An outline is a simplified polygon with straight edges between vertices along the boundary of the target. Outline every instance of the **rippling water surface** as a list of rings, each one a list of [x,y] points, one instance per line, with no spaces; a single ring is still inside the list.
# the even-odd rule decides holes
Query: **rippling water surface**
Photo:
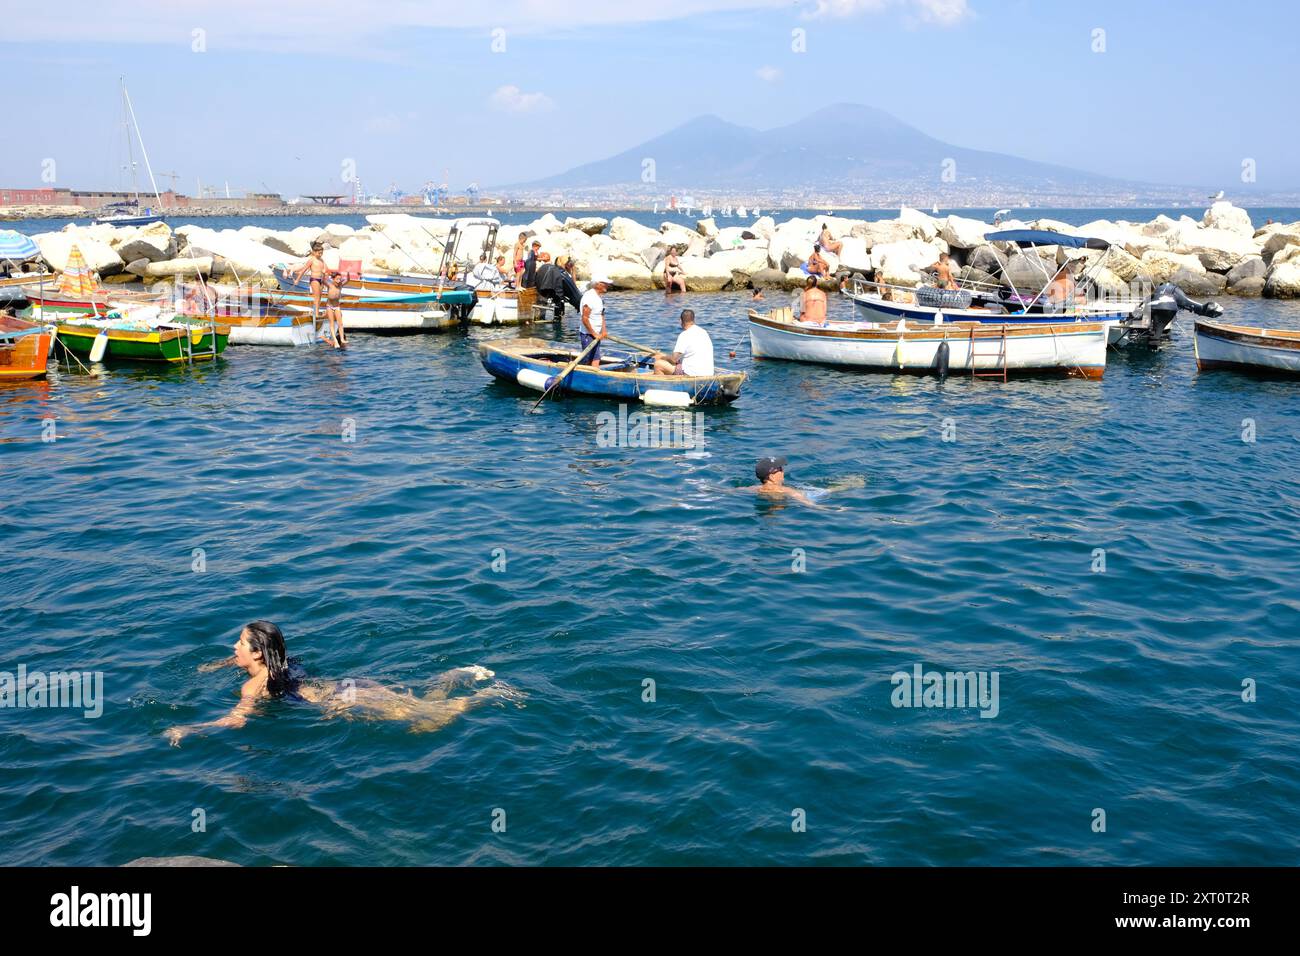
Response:
[[[680,303],[695,306],[723,361],[753,372],[737,405],[706,411],[703,451],[599,447],[599,401],[568,400],[527,415],[533,396],[488,379],[475,346],[502,331],[405,338],[355,337],[348,351],[233,348],[213,368],[120,368],[0,389],[1,533],[6,561],[0,669],[103,670],[107,706],[98,720],[64,710],[0,710],[1,864],[117,864],[138,856],[191,853],[251,864],[618,863],[1058,864],[1296,864],[1300,821],[1297,759],[1300,383],[1195,371],[1187,319],[1166,351],[1113,355],[1104,381],[945,382],[752,360],[742,334],[748,295],[699,295],[669,306],[659,294],[610,296],[614,331],[668,346]],[[483,704],[434,734],[400,725],[328,718],[308,704],[271,704],[245,727],[165,744],[168,725],[217,717],[233,704],[239,675],[195,668],[225,655],[246,620],[276,620],[311,674],[416,688],[447,667],[481,663],[525,697]],[[894,708],[890,674],[914,667],[999,673],[999,710]],[[863,485],[826,495],[823,509],[765,504],[746,492],[756,456],[785,453],[794,485]],[[1228,300],[1230,318],[1300,328],[1300,305]]]

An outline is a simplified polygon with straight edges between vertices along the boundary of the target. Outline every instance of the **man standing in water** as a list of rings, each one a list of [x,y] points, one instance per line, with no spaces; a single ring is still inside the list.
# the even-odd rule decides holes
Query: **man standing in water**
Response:
[[[585,350],[593,341],[597,343],[587,357],[587,363],[598,369],[600,365],[600,342],[608,337],[604,316],[605,309],[603,297],[612,283],[606,276],[598,274],[592,281],[591,286],[583,295],[580,302],[580,347]]]

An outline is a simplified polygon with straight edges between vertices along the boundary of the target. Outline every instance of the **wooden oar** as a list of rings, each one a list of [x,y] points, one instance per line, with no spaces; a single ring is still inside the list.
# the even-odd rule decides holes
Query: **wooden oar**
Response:
[[[594,339],[590,344],[558,375],[553,383],[544,391],[542,395],[530,409],[529,414],[533,413],[547,396],[558,387],[571,372],[599,343],[601,339]]]
[[[610,340],[625,346],[654,355],[664,354],[661,350],[651,348],[647,346],[626,340],[611,334],[607,336]]]

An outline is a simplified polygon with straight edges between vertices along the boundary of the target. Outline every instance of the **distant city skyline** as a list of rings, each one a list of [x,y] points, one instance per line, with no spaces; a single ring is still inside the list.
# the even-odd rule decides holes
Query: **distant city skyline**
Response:
[[[1223,6],[1200,1],[1162,9],[1103,0],[1083,6],[988,0],[829,0],[793,4],[759,0],[669,0],[653,5],[505,2],[486,11],[440,2],[410,5],[197,0],[184,6],[142,3],[123,11],[81,0],[44,7],[26,5],[9,11],[0,50],[12,72],[38,94],[0,159],[0,186],[111,189],[127,185],[118,76],[125,75],[159,187],[195,194],[198,181],[237,192],[344,193],[353,168],[368,194],[446,182],[454,193],[540,179],[625,151],[701,114],[760,129],[781,127],[820,106],[847,100],[879,107],[936,139],[1126,180],[1225,191],[1240,201],[1300,190],[1300,134],[1281,107],[1300,11],[1276,1]]]

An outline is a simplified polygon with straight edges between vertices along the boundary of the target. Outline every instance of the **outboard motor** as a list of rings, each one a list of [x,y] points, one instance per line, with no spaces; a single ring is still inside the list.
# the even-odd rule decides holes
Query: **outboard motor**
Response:
[[[555,319],[560,320],[564,314],[566,301],[576,310],[580,308],[581,296],[574,281],[565,270],[552,263],[540,263],[536,273],[536,286],[538,297],[542,302],[553,306]]]
[[[1187,296],[1177,284],[1166,282],[1157,287],[1149,298],[1131,314],[1125,326],[1132,338],[1144,338],[1150,347],[1156,348],[1163,339],[1168,337],[1168,331],[1179,311],[1190,311],[1198,315],[1209,317],[1217,317],[1223,314],[1223,307],[1215,302],[1198,303]]]

